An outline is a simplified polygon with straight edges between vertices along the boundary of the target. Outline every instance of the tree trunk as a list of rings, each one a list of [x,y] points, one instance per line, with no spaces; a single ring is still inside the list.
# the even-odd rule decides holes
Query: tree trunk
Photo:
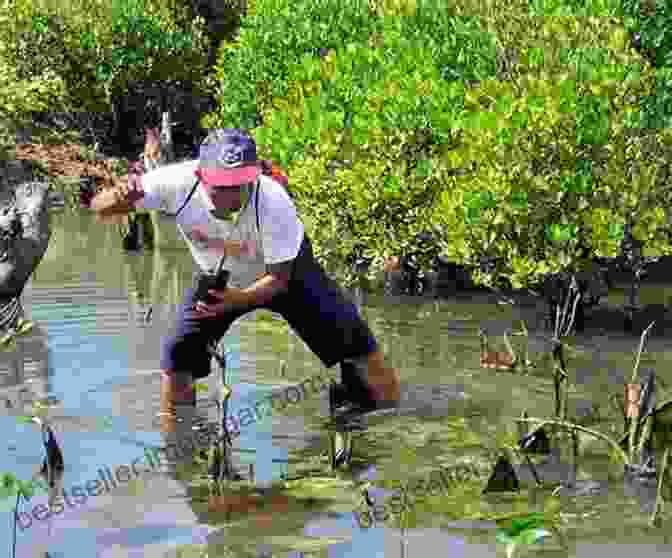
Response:
[[[41,182],[33,181],[29,170],[19,161],[6,161],[0,163],[0,302],[4,302],[16,297],[20,296],[27,282],[46,252],[51,234],[49,208],[48,184]]]

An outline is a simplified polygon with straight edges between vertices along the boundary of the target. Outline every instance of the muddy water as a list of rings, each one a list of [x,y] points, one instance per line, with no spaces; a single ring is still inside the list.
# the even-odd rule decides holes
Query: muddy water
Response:
[[[284,477],[295,478],[309,474],[340,479],[330,489],[320,489],[311,498],[266,496],[266,506],[240,507],[227,518],[208,512],[202,463],[185,468],[168,457],[142,476],[68,506],[50,520],[20,515],[16,556],[103,556],[177,556],[178,548],[194,555],[207,544],[211,556],[309,556],[345,556],[355,553],[406,557],[441,548],[462,556],[496,556],[494,512],[537,510],[560,483],[570,483],[561,493],[563,530],[567,551],[552,541],[527,550],[574,557],[602,551],[648,555],[669,551],[665,515],[660,530],[647,527],[655,486],[623,483],[621,466],[609,458],[606,445],[581,437],[579,464],[573,464],[565,449],[549,458],[537,458],[536,471],[550,489],[535,489],[531,468],[515,463],[522,490],[520,497],[481,497],[480,493],[500,450],[516,429],[513,421],[524,409],[533,417],[553,414],[553,384],[544,355],[548,349],[548,333],[543,328],[543,307],[530,298],[516,297],[512,306],[487,293],[464,293],[442,302],[367,297],[361,307],[392,363],[402,371],[404,416],[385,420],[353,438],[353,468],[332,474],[327,460],[328,434],[321,424],[326,407],[325,394],[315,394],[244,428],[236,443],[235,464],[246,475],[252,464],[254,483],[260,487]],[[0,438],[6,449],[0,453],[0,470],[28,480],[44,457],[39,432],[33,425],[17,424],[16,417],[26,413],[33,400],[51,397],[50,415],[65,457],[64,488],[101,479],[101,469],[127,465],[174,440],[160,433],[157,425],[159,340],[169,331],[181,291],[191,283],[192,262],[173,230],[165,226],[159,249],[146,254],[122,254],[116,227],[97,224],[88,216],[55,214],[51,246],[24,294],[24,306],[37,329],[19,340],[16,351],[0,354]],[[569,412],[606,433],[620,434],[623,422],[609,405],[609,394],[621,394],[624,378],[630,377],[639,335],[625,333],[616,307],[624,301],[624,289],[616,288],[605,305],[591,314],[585,334],[569,339],[568,365],[573,385]],[[229,378],[234,387],[232,412],[236,413],[267,393],[316,375],[333,377],[279,319],[260,311],[241,320],[227,336],[226,346],[236,352]],[[466,462],[480,474],[464,487],[452,487],[437,498],[417,505],[405,528],[394,519],[364,529],[353,510],[363,510],[352,481],[368,469],[373,485],[387,488]],[[528,325],[530,357],[538,366],[525,374],[480,369],[478,327],[486,326],[492,345],[502,349],[501,334],[506,329],[518,330],[521,318]],[[654,368],[660,377],[659,398],[670,392],[670,323],[661,307],[634,320],[639,331],[652,317],[659,321],[642,360],[642,369]],[[214,423],[215,375],[199,398],[198,417]],[[653,305],[667,301],[669,288],[659,279],[643,286],[642,302]],[[12,525],[8,502],[3,502],[0,541],[10,546]],[[18,509],[26,515],[47,497],[39,494]],[[512,336],[516,348],[525,338]],[[286,372],[280,375],[280,362],[287,362]]]

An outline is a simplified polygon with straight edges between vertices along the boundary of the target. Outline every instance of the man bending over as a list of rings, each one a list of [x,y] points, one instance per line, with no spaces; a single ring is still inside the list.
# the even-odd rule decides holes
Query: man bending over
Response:
[[[220,339],[236,319],[254,310],[264,308],[280,314],[328,368],[340,363],[342,383],[332,387],[330,395],[335,406],[353,412],[363,412],[396,406],[401,395],[397,370],[387,366],[374,336],[354,305],[314,258],[311,245],[295,207],[284,186],[262,173],[254,141],[246,132],[235,129],[212,130],[201,146],[198,159],[164,166],[140,176],[132,174],[115,188],[98,194],[90,205],[100,216],[123,214],[135,208],[155,209],[171,214],[201,272],[228,272],[228,288],[209,292],[209,301],[194,300],[195,289],[188,289],[179,309],[174,333],[162,342],[160,412],[164,426],[174,420],[176,404],[196,404],[194,381],[210,374],[210,359],[206,346]]]

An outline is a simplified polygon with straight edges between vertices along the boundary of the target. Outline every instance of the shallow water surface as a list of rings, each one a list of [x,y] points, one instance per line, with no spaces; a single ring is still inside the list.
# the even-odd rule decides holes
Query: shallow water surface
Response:
[[[543,357],[549,346],[542,306],[524,298],[515,305],[499,304],[496,296],[481,292],[465,293],[439,302],[368,297],[361,308],[392,363],[401,370],[404,407],[414,412],[390,418],[352,437],[353,467],[332,473],[328,459],[329,437],[325,427],[326,393],[309,393],[296,403],[242,427],[233,462],[260,487],[309,475],[326,479],[282,495],[271,491],[252,497],[226,517],[209,511],[204,464],[187,465],[167,456],[152,468],[146,453],[175,441],[159,432],[157,421],[159,341],[169,331],[182,290],[191,283],[192,262],[173,230],[167,229],[157,250],[143,254],[122,254],[118,232],[113,226],[96,224],[90,216],[55,214],[52,243],[22,299],[36,330],[18,340],[16,351],[0,353],[0,437],[7,450],[0,452],[1,470],[28,480],[44,458],[37,426],[17,423],[16,417],[28,413],[33,401],[51,398],[49,413],[65,459],[64,489],[105,478],[105,470],[139,461],[147,467],[142,477],[80,499],[49,520],[20,516],[16,556],[36,556],[48,549],[51,557],[177,556],[177,548],[194,553],[207,545],[209,556],[348,556],[352,555],[409,556],[440,550],[451,556],[498,556],[493,515],[542,509],[554,486],[570,483],[561,493],[561,526],[568,547],[564,550],[553,540],[527,551],[579,557],[597,552],[638,553],[643,557],[669,552],[666,515],[659,530],[647,527],[656,486],[624,483],[621,466],[609,460],[606,444],[580,437],[580,461],[574,465],[566,450],[535,461],[537,473],[550,488],[535,489],[533,472],[523,461],[514,463],[523,490],[519,496],[480,496],[500,451],[516,431],[515,419],[525,410],[532,416],[550,417],[553,412],[553,381]],[[224,341],[231,354],[228,378],[234,389],[230,412],[239,413],[273,390],[280,391],[309,377],[337,378],[336,370],[327,371],[285,324],[269,313],[257,312],[238,322]],[[568,366],[573,384],[569,412],[606,433],[623,427],[608,400],[630,376],[639,338],[619,330],[614,308],[623,301],[623,289],[619,287],[595,313],[584,334],[569,339]],[[427,499],[417,492],[412,513],[368,526],[362,524],[362,471],[368,471],[371,486],[390,490],[460,464],[469,464],[477,476]],[[479,367],[479,326],[486,326],[491,344],[502,350],[501,332],[519,327],[522,318],[529,328],[529,357],[539,365],[528,373],[486,370]],[[663,320],[646,346],[641,368],[654,368],[659,376],[659,401],[665,399],[669,382],[670,336]],[[198,417],[216,424],[216,409],[209,401],[216,396],[217,377],[207,379],[208,391],[199,395]],[[652,282],[641,291],[644,302],[665,301],[667,285]],[[5,500],[0,540],[10,546],[13,523]],[[40,493],[18,509],[25,514],[47,498]],[[517,347],[525,338],[512,336]]]

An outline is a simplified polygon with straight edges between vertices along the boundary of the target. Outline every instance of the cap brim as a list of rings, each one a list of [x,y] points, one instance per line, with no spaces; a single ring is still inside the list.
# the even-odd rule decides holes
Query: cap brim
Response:
[[[205,167],[200,169],[200,176],[204,185],[210,187],[232,187],[256,181],[258,174],[258,170],[257,166],[246,166],[234,169],[210,168]]]

